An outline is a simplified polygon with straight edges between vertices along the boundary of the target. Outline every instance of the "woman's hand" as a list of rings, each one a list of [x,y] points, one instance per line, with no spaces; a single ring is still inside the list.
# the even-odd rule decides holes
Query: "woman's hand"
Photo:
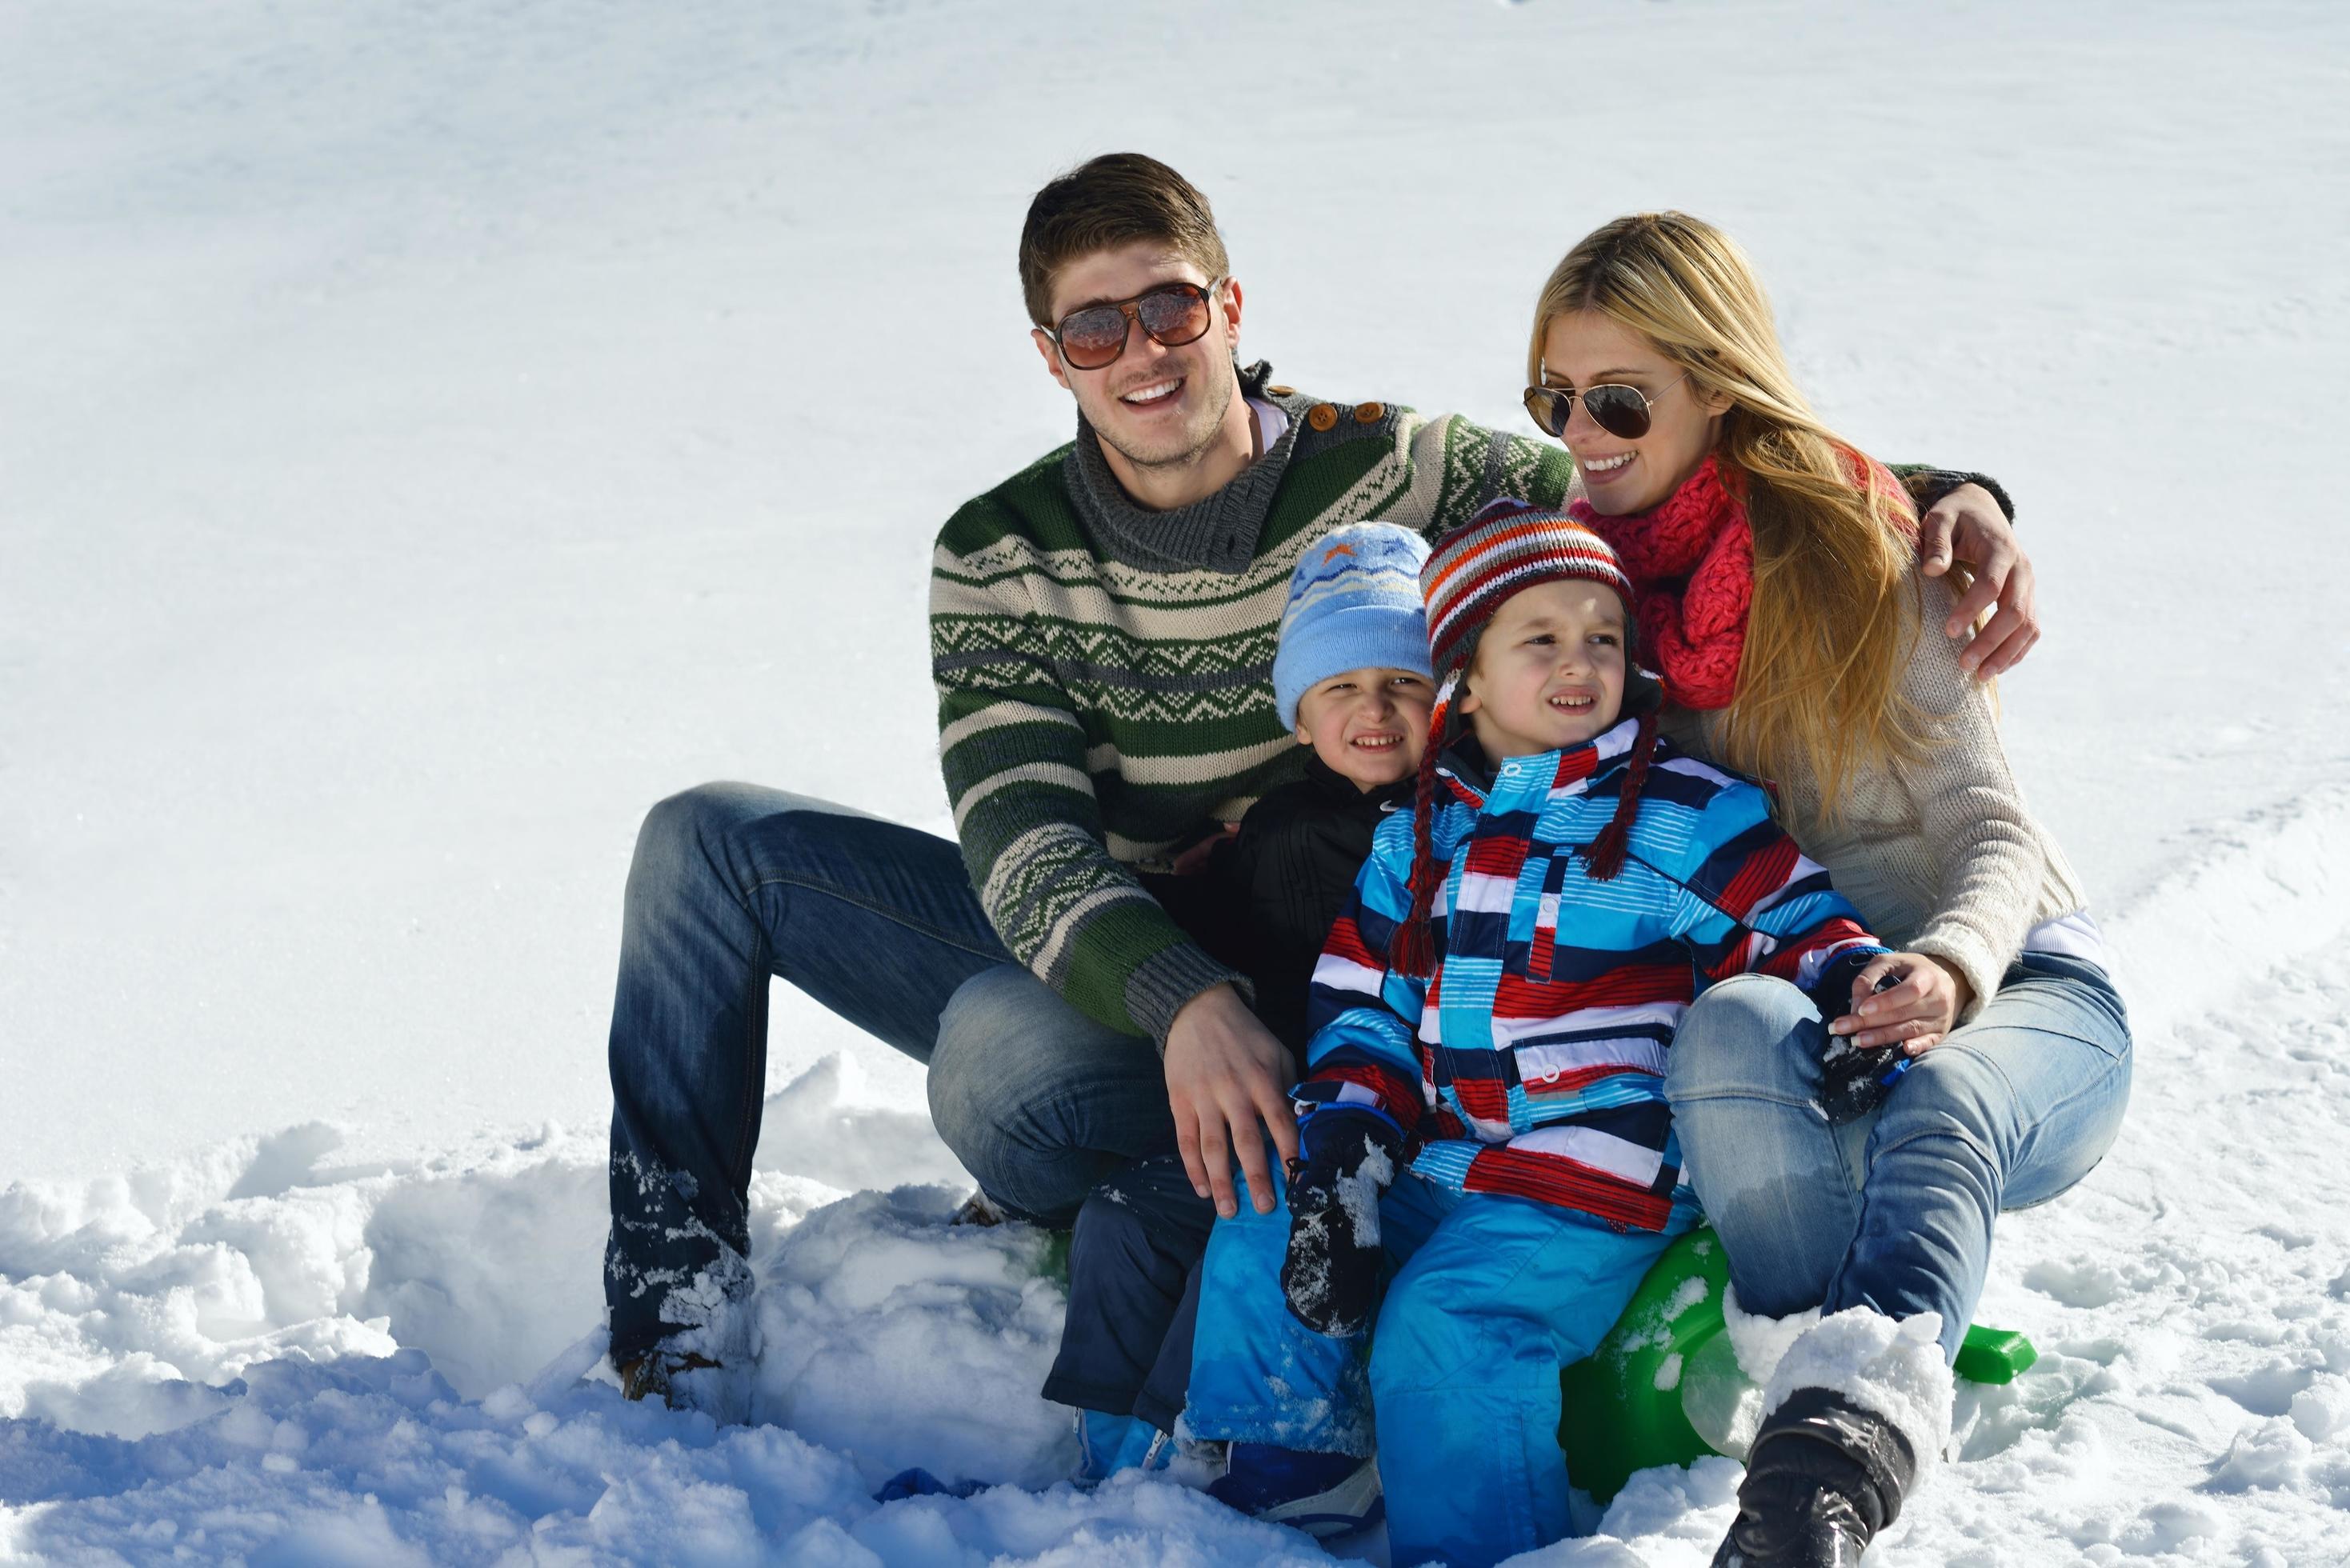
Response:
[[[1853,985],[1853,1012],[1828,1023],[1830,1034],[1851,1036],[1855,1047],[1862,1049],[1900,1043],[1905,1055],[1915,1056],[1940,1043],[1972,1000],[1971,987],[1960,972],[1929,955],[1909,952],[1879,955],[1859,972]],[[1880,992],[1875,989],[1882,977],[1898,973],[1898,981]]]

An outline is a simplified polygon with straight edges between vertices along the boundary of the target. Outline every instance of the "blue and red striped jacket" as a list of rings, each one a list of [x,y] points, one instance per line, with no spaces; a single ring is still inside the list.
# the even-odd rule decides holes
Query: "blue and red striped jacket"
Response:
[[[1627,1226],[1660,1231],[1685,1189],[1662,1082],[1667,1051],[1686,1007],[1713,981],[1749,971],[1779,976],[1814,994],[1831,1016],[1847,1011],[1851,979],[1883,947],[1863,928],[1856,911],[1773,821],[1761,788],[1657,742],[1620,875],[1607,882],[1586,877],[1580,853],[1613,817],[1638,726],[1630,718],[1590,742],[1564,751],[1506,760],[1486,779],[1468,747],[1440,763],[1432,845],[1442,883],[1434,906],[1435,973],[1424,981],[1390,971],[1386,957],[1395,928],[1409,911],[1414,814],[1401,810],[1384,823],[1315,971],[1307,1078],[1295,1091],[1304,1122],[1326,1106],[1359,1106],[1379,1110],[1402,1128],[1416,1172],[1453,1189],[1513,1194],[1560,1204]]]

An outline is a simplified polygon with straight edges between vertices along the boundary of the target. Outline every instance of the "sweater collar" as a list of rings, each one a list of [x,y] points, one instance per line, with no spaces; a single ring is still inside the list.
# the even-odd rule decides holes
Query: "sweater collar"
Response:
[[[1105,555],[1123,564],[1152,571],[1205,570],[1229,575],[1243,573],[1253,561],[1262,530],[1314,399],[1302,394],[1275,395],[1267,389],[1271,365],[1261,361],[1238,372],[1241,396],[1274,402],[1289,414],[1288,427],[1275,442],[1218,492],[1187,506],[1161,513],[1136,505],[1119,485],[1102,452],[1098,436],[1081,415],[1066,481],[1072,502]]]

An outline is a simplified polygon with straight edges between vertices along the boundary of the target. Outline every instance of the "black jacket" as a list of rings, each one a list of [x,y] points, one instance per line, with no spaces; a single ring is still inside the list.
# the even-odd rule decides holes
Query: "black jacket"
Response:
[[[1369,853],[1376,830],[1388,813],[1409,806],[1414,785],[1410,777],[1369,794],[1309,754],[1304,778],[1266,794],[1247,813],[1235,837],[1218,845],[1202,869],[1187,877],[1148,877],[1146,886],[1211,956],[1248,976],[1255,989],[1254,1012],[1303,1062],[1311,977],[1326,938]]]

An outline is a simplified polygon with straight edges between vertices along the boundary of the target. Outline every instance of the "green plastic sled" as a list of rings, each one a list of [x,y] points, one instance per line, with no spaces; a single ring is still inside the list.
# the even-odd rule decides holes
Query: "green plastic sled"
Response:
[[[1736,1434],[1742,1399],[1752,1387],[1740,1370],[1724,1324],[1723,1295],[1729,1273],[1721,1243],[1711,1228],[1700,1228],[1673,1241],[1650,1270],[1609,1334],[1592,1355],[1563,1369],[1563,1414],[1559,1435],[1572,1481],[1604,1504],[1639,1469],[1663,1465],[1686,1466],[1699,1458],[1744,1447]],[[1978,1383],[2004,1385],[2033,1363],[2037,1353],[2022,1334],[1970,1326],[1954,1366],[1958,1376]]]

